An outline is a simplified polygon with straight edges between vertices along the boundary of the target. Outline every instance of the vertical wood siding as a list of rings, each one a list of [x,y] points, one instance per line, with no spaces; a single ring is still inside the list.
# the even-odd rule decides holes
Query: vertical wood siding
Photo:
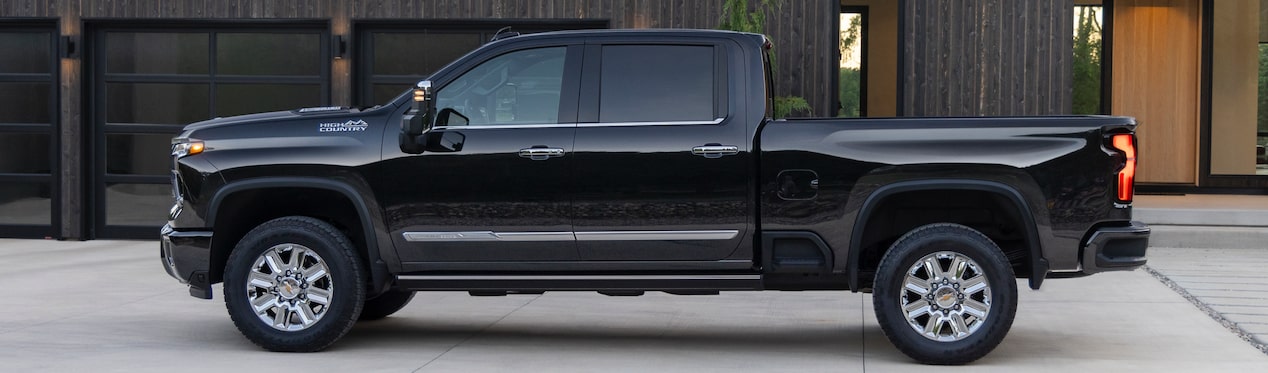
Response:
[[[905,23],[903,28],[902,105],[904,115],[916,116],[1044,115],[1069,113],[1071,109],[1072,81],[1073,0],[906,0],[902,17]]]

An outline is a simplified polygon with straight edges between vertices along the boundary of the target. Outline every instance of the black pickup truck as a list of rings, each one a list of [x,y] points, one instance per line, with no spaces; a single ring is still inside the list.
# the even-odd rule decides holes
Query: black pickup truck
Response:
[[[453,62],[389,103],[371,108],[324,107],[223,118],[188,125],[172,143],[174,204],[161,235],[161,258],[168,273],[189,286],[190,295],[210,300],[214,284],[222,282],[229,317],[249,340],[271,351],[318,351],[335,342],[359,320],[381,319],[404,307],[418,291],[468,291],[472,296],[593,290],[608,295],[640,295],[647,291],[692,295],[745,290],[846,290],[872,293],[879,325],[897,347],[920,363],[963,364],[982,357],[1003,340],[1015,316],[1019,277],[1037,290],[1044,280],[1143,266],[1150,229],[1131,219],[1136,150],[1132,118],[1101,116],[773,120],[768,40],[763,35],[703,30],[602,30],[546,33],[500,38]]]

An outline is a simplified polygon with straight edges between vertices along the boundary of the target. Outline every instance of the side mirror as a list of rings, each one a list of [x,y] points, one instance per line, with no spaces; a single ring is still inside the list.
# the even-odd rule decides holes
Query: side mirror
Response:
[[[434,109],[434,102],[432,98],[432,84],[430,80],[424,80],[417,83],[413,91],[413,96],[410,109],[403,115],[401,125],[401,133],[399,137],[399,146],[404,153],[418,154],[423,152],[425,142],[419,141],[421,136],[428,132],[431,128]]]
[[[469,118],[463,115],[457,111],[451,108],[444,108],[439,111],[436,116],[437,119],[435,125],[443,127],[454,126],[467,126],[469,123]]]

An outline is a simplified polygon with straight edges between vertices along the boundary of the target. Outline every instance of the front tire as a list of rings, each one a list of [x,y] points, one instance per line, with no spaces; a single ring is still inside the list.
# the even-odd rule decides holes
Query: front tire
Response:
[[[236,246],[227,261],[224,276],[225,303],[231,318],[241,333],[254,343],[270,351],[309,352],[323,350],[348,332],[358,319],[365,297],[365,272],[353,246],[345,235],[329,224],[313,218],[294,216],[271,220],[251,230]]]
[[[1006,257],[993,241],[977,231],[962,225],[941,223],[927,225],[914,229],[897,240],[885,255],[878,268],[873,289],[874,309],[882,329],[891,342],[906,355],[924,364],[953,365],[966,364],[984,356],[995,348],[1008,332],[1015,317],[1017,301],[1017,285],[1010,265]]]

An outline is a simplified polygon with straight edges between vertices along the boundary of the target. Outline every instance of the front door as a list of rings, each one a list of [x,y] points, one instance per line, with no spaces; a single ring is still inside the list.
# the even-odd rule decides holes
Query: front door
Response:
[[[585,76],[598,76],[598,81],[589,80],[582,95],[582,123],[577,124],[575,170],[574,227],[582,260],[617,261],[707,261],[751,259],[751,251],[737,250],[748,236],[750,213],[750,170],[754,165],[748,149],[744,119],[730,114],[728,70],[724,44],[703,44],[697,39],[677,45],[631,43],[587,45]]]
[[[569,188],[575,127],[576,80],[580,70],[573,59],[581,50],[569,54],[569,46],[549,46],[509,51],[492,56],[449,81],[440,81],[435,95],[438,112],[452,112],[445,126],[434,127],[432,136],[442,136],[452,148],[444,151],[429,150],[419,155],[399,154],[383,163],[382,172],[391,176],[379,183],[387,188],[378,192],[401,260],[405,262],[572,261],[578,257],[572,233]]]

